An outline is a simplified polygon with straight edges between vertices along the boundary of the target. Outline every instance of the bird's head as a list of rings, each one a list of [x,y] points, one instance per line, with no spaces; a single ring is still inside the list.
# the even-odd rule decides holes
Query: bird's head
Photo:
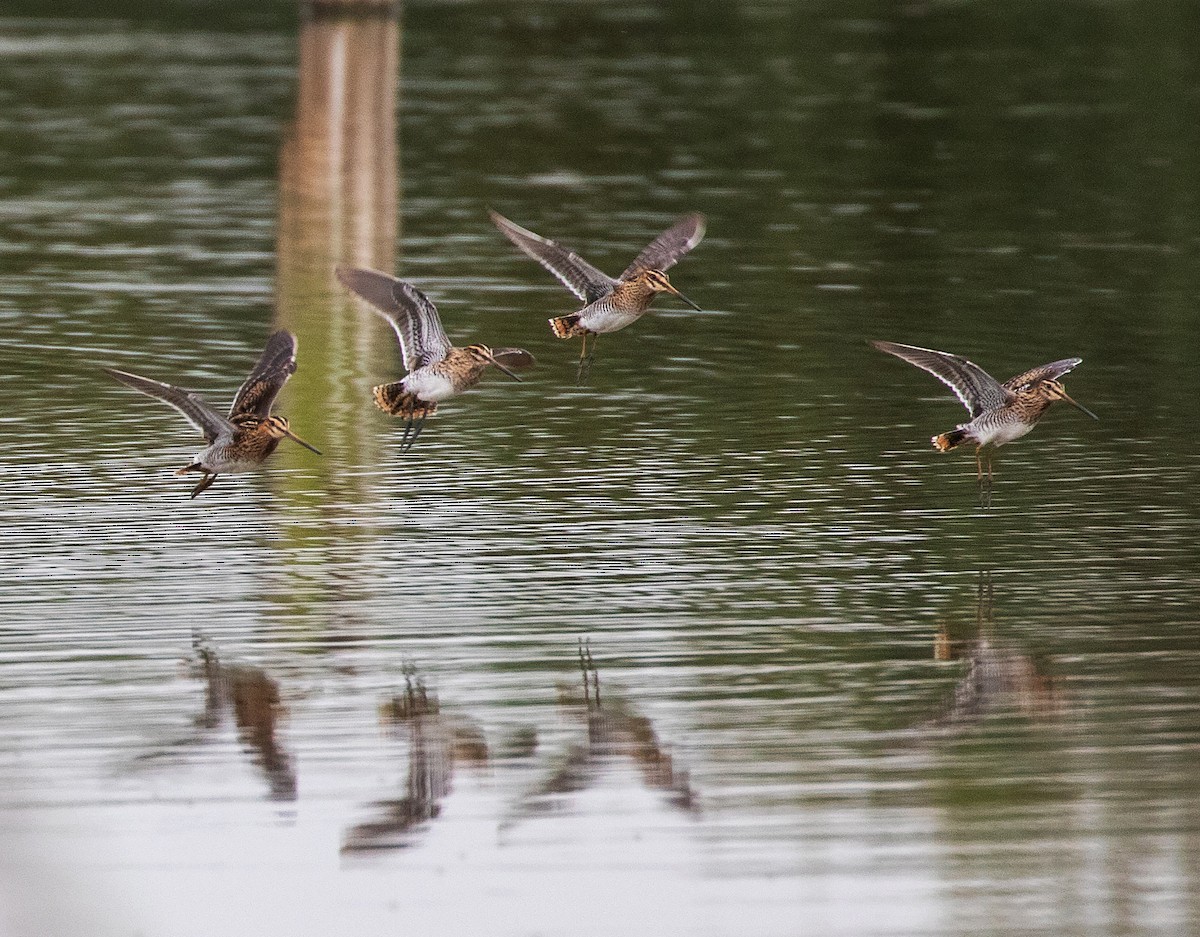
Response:
[[[639,272],[636,278],[637,282],[655,293],[665,292],[675,296],[685,303],[698,311],[701,311],[699,306],[686,297],[671,284],[666,273],[658,269],[647,268]]]
[[[1052,402],[1059,401],[1065,401],[1088,416],[1095,420],[1100,419],[1094,413],[1073,399],[1066,391],[1064,386],[1060,381],[1051,379],[1041,382],[1038,388],[1042,395]]]
[[[473,344],[466,347],[465,351],[475,360],[484,365],[492,365],[514,380],[520,382],[521,378],[505,365],[497,361],[492,349],[484,344]]]
[[[321,454],[319,450],[299,437],[290,430],[288,420],[279,416],[269,416],[261,424],[271,438],[278,440],[287,437],[317,454]]]

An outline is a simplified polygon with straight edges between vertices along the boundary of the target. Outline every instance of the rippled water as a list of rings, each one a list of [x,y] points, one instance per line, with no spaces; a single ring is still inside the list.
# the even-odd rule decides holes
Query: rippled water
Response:
[[[406,9],[397,99],[390,98],[394,27],[247,14],[197,28],[194,10],[152,20],[0,20],[0,420],[4,441],[0,556],[0,934],[390,933],[401,927],[455,934],[1182,934],[1199,927],[1200,579],[1196,574],[1197,218],[1195,154],[1199,81],[1184,4],[1153,24],[1125,3],[1021,11],[975,3],[820,9],[753,2],[699,15],[689,6],[463,3]],[[521,386],[496,376],[440,410],[410,454],[399,453],[399,425],[372,408],[367,389],[401,369],[390,332],[335,288],[334,261],[392,266],[436,301],[453,340],[529,347],[540,363]],[[629,330],[603,338],[588,384],[575,386],[576,345],[552,340],[543,319],[573,309],[568,293],[493,231],[486,207],[567,243],[613,274],[679,213],[704,210],[709,236],[671,275],[705,313],[665,301]],[[278,406],[325,457],[285,444],[260,474],[224,477],[196,502],[172,474],[199,446],[176,414],[104,378],[102,364],[179,382],[224,405],[274,326],[299,335],[301,364]],[[963,411],[933,378],[867,347],[875,337],[965,353],[1001,377],[1068,354],[1085,358],[1065,383],[1102,421],[1062,408],[1000,455],[993,509],[978,509],[972,458],[927,448]]]

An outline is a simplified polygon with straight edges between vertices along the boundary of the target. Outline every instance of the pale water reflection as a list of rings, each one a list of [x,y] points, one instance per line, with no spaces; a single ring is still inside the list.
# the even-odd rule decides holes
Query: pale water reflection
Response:
[[[1169,1],[1169,32],[1134,4],[827,6],[752,1],[720,5],[427,3],[406,9],[402,75],[397,24],[205,5],[207,21],[167,7],[117,20],[0,19],[0,427],[4,428],[0,576],[0,934],[481,934],[1181,935],[1200,928],[1200,598],[1196,444],[1184,418],[1200,390],[1195,135],[1200,72],[1188,47],[1195,13]],[[439,413],[438,431],[401,456],[397,425],[371,406],[368,387],[400,370],[391,332],[334,286],[333,262],[392,268],[436,295],[453,339],[498,334],[540,358],[524,384],[486,382]],[[687,292],[706,312],[663,307],[607,339],[590,387],[575,387],[572,351],[546,334],[546,317],[572,311],[566,294],[495,233],[488,206],[580,246],[605,270],[687,210],[704,211],[710,231],[688,262]],[[169,471],[196,448],[190,430],[106,380],[102,364],[161,373],[214,398],[277,326],[299,335],[299,368],[279,404],[326,457],[295,450],[190,502]],[[1003,451],[990,514],[977,510],[973,463],[928,449],[953,401],[880,364],[870,337],[959,350],[1000,370],[1074,354],[1085,359],[1070,385],[1102,421],[1051,412],[1031,436]],[[601,677],[582,692],[581,636]]]
[[[369,807],[376,819],[357,824],[346,832],[342,853],[407,847],[418,842],[418,835],[441,814],[443,800],[451,793],[455,772],[461,767],[478,770],[487,767],[490,755],[488,744],[480,727],[474,720],[443,711],[435,694],[429,691],[423,679],[409,668],[404,691],[385,702],[379,709],[383,720],[394,731],[405,730],[408,765],[403,797],[375,802]]]
[[[269,796],[275,800],[289,801],[296,798],[296,779],[292,756],[283,746],[277,736],[281,712],[279,683],[259,667],[222,662],[217,650],[200,635],[194,639],[195,664],[204,681],[203,708],[193,719],[193,728],[187,733],[155,745],[136,756],[135,767],[141,769],[162,765],[167,772],[186,769],[191,751],[215,743],[232,720],[240,746],[248,753],[266,780]]]
[[[1011,713],[1038,720],[1060,717],[1065,703],[1057,680],[1048,670],[1048,664],[996,632],[994,620],[994,593],[991,573],[980,572],[974,627],[968,636],[956,635],[947,622],[940,625],[934,644],[935,660],[948,662],[966,661],[966,670],[955,686],[952,694],[938,715],[917,725],[916,731],[941,730],[952,732],[979,725],[984,719]]]
[[[543,778],[523,796],[502,824],[506,829],[528,817],[535,817],[562,808],[573,797],[600,783],[606,776],[632,766],[647,790],[661,792],[666,803],[687,811],[696,809],[698,798],[689,781],[687,772],[678,767],[670,753],[665,750],[650,719],[638,712],[635,706],[608,687],[602,700],[600,674],[591,653],[590,644],[580,641],[581,683],[579,689],[567,684],[559,687],[560,706],[577,717],[587,732],[584,738],[571,744],[563,754],[554,756],[548,769],[542,769]]]

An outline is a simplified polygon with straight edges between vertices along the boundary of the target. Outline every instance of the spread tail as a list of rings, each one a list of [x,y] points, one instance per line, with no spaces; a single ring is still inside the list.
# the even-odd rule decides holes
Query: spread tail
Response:
[[[948,451],[955,448],[970,438],[968,433],[960,428],[932,437],[932,444],[940,451]]]
[[[379,409],[393,416],[401,416],[410,421],[420,421],[425,419],[436,411],[437,403],[425,401],[404,389],[402,380],[392,383],[375,386],[372,390],[373,400]]]
[[[548,321],[555,336],[561,339],[566,339],[581,335],[586,335],[588,330],[579,325],[580,317],[577,313],[551,318]]]

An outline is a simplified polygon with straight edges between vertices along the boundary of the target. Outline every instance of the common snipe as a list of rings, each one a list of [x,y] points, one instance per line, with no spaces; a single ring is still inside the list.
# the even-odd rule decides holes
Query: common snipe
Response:
[[[580,367],[582,377],[585,361],[591,361],[586,349],[588,335],[598,336],[591,347],[593,356],[599,334],[620,330],[640,318],[647,310],[658,293],[665,292],[675,296],[699,312],[699,307],[671,284],[665,272],[701,241],[705,231],[705,217],[698,213],[687,214],[648,245],[617,279],[610,277],[583,259],[573,251],[524,228],[491,210],[490,219],[512,243],[552,273],[586,305],[578,312],[549,319],[553,333],[560,339],[582,336]]]
[[[211,485],[219,474],[246,472],[257,468],[275,449],[282,438],[287,437],[319,455],[318,450],[294,434],[285,418],[270,415],[274,400],[296,367],[296,338],[288,331],[278,331],[271,335],[256,365],[236,395],[227,417],[203,402],[198,395],[178,387],[111,368],[103,369],[118,381],[142,393],[160,399],[180,412],[204,437],[208,446],[197,454],[189,465],[177,470],[176,475],[199,471],[203,476],[190,495],[193,499]]]
[[[1028,434],[1053,402],[1063,400],[1094,419],[1099,417],[1068,395],[1059,379],[1083,362],[1077,357],[1059,360],[1023,372],[1000,384],[980,367],[960,356],[919,347],[883,341],[871,341],[874,347],[927,371],[949,386],[967,409],[971,419],[952,430],[932,437],[932,443],[940,451],[948,451],[968,441],[976,443],[977,475],[983,504],[989,504],[993,473],[992,461],[995,448]]]
[[[415,442],[427,418],[435,412],[439,402],[462,393],[478,383],[489,364],[515,380],[521,381],[511,368],[526,369],[535,363],[530,352],[517,348],[492,349],[480,343],[460,348],[452,346],[444,330],[434,304],[412,284],[371,269],[338,267],[335,273],[342,284],[371,305],[372,309],[390,322],[400,342],[407,374],[402,380],[373,387],[373,398],[377,408],[406,420],[400,449],[407,451]]]

